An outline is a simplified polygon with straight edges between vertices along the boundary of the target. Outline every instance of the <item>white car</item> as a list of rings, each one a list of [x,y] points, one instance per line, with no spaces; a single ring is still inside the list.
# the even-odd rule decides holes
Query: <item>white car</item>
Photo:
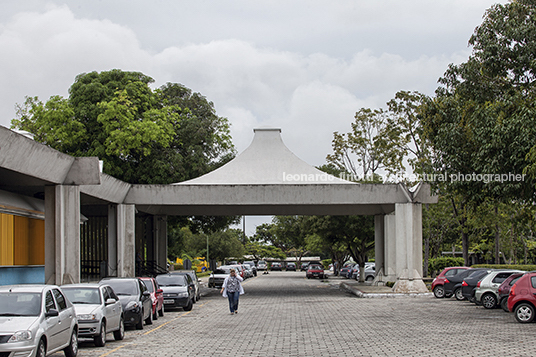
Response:
[[[92,338],[96,347],[103,347],[106,343],[106,334],[113,332],[115,340],[123,340],[124,336],[124,325],[122,305],[112,288],[108,285],[90,284],[73,284],[61,286],[67,297],[75,307],[79,326],[78,337]]]
[[[60,287],[53,285],[9,285],[0,287],[0,334],[3,343],[0,343],[0,356],[27,356],[44,357],[62,349],[67,357],[75,357],[78,352],[78,326],[75,309],[71,303],[65,296]]]
[[[267,270],[267,263],[264,261],[258,261],[257,266],[257,270]]]

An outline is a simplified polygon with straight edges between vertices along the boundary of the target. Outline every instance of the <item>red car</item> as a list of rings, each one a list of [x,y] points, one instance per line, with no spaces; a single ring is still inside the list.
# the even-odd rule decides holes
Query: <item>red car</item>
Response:
[[[146,286],[150,294],[151,299],[152,303],[152,319],[157,320],[159,315],[160,317],[164,316],[163,291],[159,286],[157,282],[154,278],[150,277],[140,277],[140,278]]]
[[[513,273],[507,278],[501,284],[498,289],[498,297],[499,303],[498,303],[504,311],[509,312],[507,302],[508,304],[508,299],[510,291],[511,288],[513,284],[517,282],[517,280],[524,274],[522,273]]]
[[[517,280],[511,288],[508,300],[508,311],[514,312],[516,320],[521,323],[528,323],[533,321],[536,313],[536,272],[531,272],[525,274]]]
[[[308,279],[318,277],[321,279],[324,279],[325,277],[324,270],[322,266],[317,264],[310,264],[306,272],[306,276]]]
[[[454,276],[470,268],[467,267],[447,267],[433,280],[431,288],[436,298],[450,297],[451,295],[447,296],[443,287],[446,278]]]

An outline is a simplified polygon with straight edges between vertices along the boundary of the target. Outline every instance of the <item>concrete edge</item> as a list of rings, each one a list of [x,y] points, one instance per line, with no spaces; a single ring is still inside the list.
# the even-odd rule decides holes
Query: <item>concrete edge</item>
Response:
[[[343,281],[339,286],[340,289],[348,292],[353,294],[359,298],[409,298],[428,297],[433,296],[433,292],[425,293],[366,293],[352,287]]]

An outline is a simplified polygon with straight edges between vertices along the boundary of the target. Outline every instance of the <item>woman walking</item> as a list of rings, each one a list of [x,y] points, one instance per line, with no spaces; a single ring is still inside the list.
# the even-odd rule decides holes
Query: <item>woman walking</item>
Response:
[[[238,312],[239,295],[244,294],[244,291],[241,284],[243,278],[236,274],[235,268],[230,270],[230,275],[226,277],[222,285],[221,294],[222,292],[223,297],[228,297],[229,302],[230,314],[237,314]]]

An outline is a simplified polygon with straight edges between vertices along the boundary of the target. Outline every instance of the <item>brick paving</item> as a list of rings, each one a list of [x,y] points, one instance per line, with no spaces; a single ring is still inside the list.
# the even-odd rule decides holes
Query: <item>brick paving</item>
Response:
[[[459,302],[454,299],[437,299],[432,296],[390,299],[374,298],[360,298],[338,288],[343,279],[331,277],[326,281],[304,279],[305,273],[282,271],[258,276],[243,283],[246,294],[240,297],[239,314],[229,315],[227,299],[222,298],[216,289],[203,289],[204,295],[191,312],[168,311],[151,326],[144,326],[144,330],[127,330],[124,341],[114,341],[112,334],[108,335],[108,344],[103,348],[96,348],[90,343],[81,341],[79,356],[108,356],[112,357],[153,356],[315,356],[440,356],[451,354],[458,356],[536,356],[536,346],[534,339],[536,324],[518,324],[511,313],[505,313],[502,309],[488,310],[466,302]]]

